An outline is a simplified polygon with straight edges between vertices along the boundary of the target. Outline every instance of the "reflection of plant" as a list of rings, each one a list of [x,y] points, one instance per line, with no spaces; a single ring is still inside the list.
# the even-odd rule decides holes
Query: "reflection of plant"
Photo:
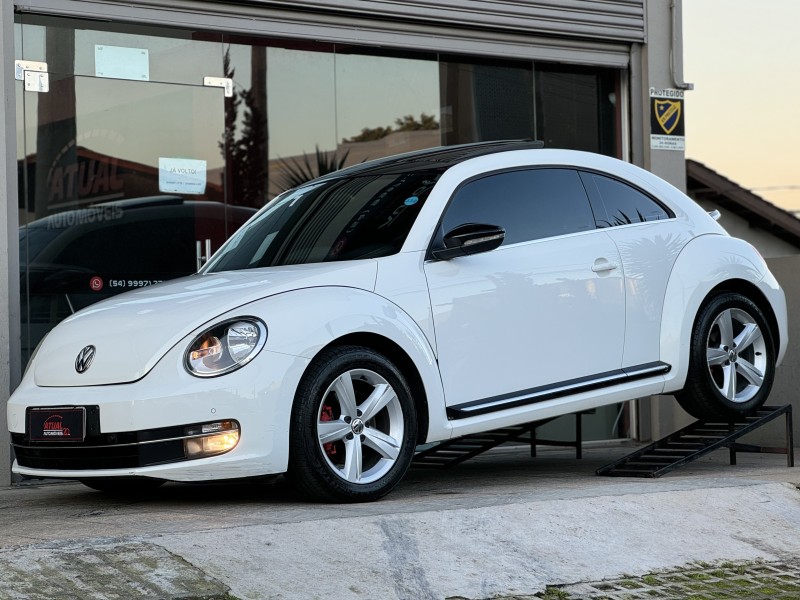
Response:
[[[343,139],[343,143],[352,143],[372,141],[382,139],[392,133],[392,127],[382,127],[381,126],[374,128],[363,128],[359,134],[348,139]]]
[[[257,90],[252,88],[248,90],[236,89],[232,98],[225,98],[225,131],[223,140],[218,144],[225,158],[225,182],[228,200],[232,204],[259,207],[263,205],[266,198],[267,168],[266,150],[267,122],[265,112],[257,97]],[[230,47],[225,53],[223,66],[225,77],[233,79],[235,75],[235,68],[231,66]],[[243,115],[241,134],[237,136],[238,111],[243,103],[245,108]]]
[[[620,210],[617,211],[620,216],[614,216],[614,221],[613,226],[618,226],[630,224],[635,223],[645,222],[647,220],[637,208],[636,210],[637,219],[635,220],[630,217]]]
[[[313,159],[305,152],[302,159],[292,158],[288,160],[280,159],[280,163],[285,171],[282,175],[281,185],[286,189],[291,189],[318,177],[337,171],[343,167],[349,154],[349,150],[340,156],[334,151],[321,151],[317,145],[315,151],[315,165]]]
[[[395,122],[398,131],[434,130],[438,130],[440,126],[433,115],[429,115],[425,113],[421,113],[420,117],[420,121],[416,121],[413,115],[407,115],[401,118],[396,119]]]
[[[407,115],[403,117],[395,119],[396,128],[390,127],[363,128],[359,134],[348,139],[343,140],[344,143],[353,143],[379,140],[397,131],[439,130],[440,125],[435,116],[421,113],[419,121],[412,115]]]

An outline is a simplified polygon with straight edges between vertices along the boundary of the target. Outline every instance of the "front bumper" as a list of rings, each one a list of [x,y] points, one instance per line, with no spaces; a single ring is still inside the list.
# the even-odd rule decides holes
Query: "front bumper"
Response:
[[[240,427],[238,422],[231,420],[220,420],[213,423],[227,426],[224,431],[201,433],[205,424],[198,423],[185,426],[169,427],[135,432],[101,433],[99,426],[99,406],[86,406],[86,438],[80,442],[50,442],[32,441],[28,434],[12,433],[11,440],[19,467],[43,470],[62,470],[79,471],[135,468],[160,465],[197,459],[196,452],[190,452],[190,443],[198,447],[206,440],[228,435],[235,440],[239,437]],[[208,454],[220,455],[234,450],[236,446]]]
[[[13,466],[14,473],[36,477],[81,478],[125,476],[144,476],[177,481],[202,481],[257,476],[284,472],[287,466],[289,421],[294,393],[308,360],[263,350],[253,362],[234,372],[216,378],[202,379],[191,376],[182,368],[180,351],[173,349],[141,380],[126,384],[78,387],[37,387],[28,376],[8,401],[8,422],[17,458]],[[83,442],[31,442],[26,431],[26,414],[28,407],[87,406],[87,435]],[[225,420],[238,422],[240,428],[238,445],[226,453],[206,458],[187,459],[184,445],[188,426]]]

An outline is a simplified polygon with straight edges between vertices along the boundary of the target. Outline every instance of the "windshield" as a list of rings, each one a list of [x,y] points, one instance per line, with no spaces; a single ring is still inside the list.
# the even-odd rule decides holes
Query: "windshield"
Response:
[[[441,173],[429,171],[398,174],[374,174],[333,179],[307,185],[287,192],[275,198],[226,243],[203,271],[207,273],[242,269],[383,257],[396,253],[400,250],[420,210]]]

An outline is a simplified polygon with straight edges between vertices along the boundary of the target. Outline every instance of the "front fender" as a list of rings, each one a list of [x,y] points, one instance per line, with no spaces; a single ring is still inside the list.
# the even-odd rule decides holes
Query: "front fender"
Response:
[[[666,378],[665,393],[683,388],[687,376],[691,336],[696,316],[704,300],[715,287],[729,280],[744,280],[758,287],[764,292],[766,297],[771,300],[774,294],[765,289],[767,283],[761,283],[768,271],[766,264],[756,250],[748,243],[742,240],[724,235],[709,234],[696,237],[686,245],[673,266],[667,286],[661,323],[660,342],[660,359],[673,367]]]
[[[426,392],[429,416],[428,441],[445,439],[450,436],[451,428],[446,416],[443,389],[435,355],[426,337],[415,321],[399,307],[383,297],[360,289],[344,287],[318,287],[292,291],[268,297],[236,310],[238,314],[254,314],[264,319],[269,330],[265,349],[311,360],[326,346],[348,334],[365,333],[378,335],[390,340],[403,349],[416,366]]]

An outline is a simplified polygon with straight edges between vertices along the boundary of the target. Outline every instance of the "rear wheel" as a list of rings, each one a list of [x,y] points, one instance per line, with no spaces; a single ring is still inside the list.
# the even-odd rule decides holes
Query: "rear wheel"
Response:
[[[387,358],[368,348],[348,346],[332,349],[319,356],[309,368],[298,389],[292,414],[290,449],[289,477],[304,495],[312,499],[323,501],[356,502],[374,500],[388,493],[401,479],[409,467],[415,446],[417,431],[416,413],[409,388],[402,374]]]
[[[690,360],[686,386],[676,397],[683,408],[697,418],[715,418],[728,419],[754,410],[764,404],[770,392],[774,380],[775,356],[773,337],[767,321],[758,306],[740,293],[723,293],[714,297],[702,307],[697,317],[691,341]]]

